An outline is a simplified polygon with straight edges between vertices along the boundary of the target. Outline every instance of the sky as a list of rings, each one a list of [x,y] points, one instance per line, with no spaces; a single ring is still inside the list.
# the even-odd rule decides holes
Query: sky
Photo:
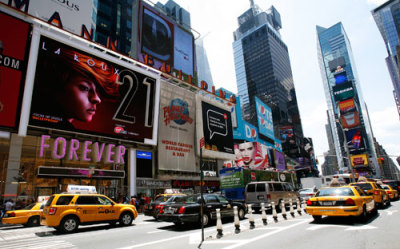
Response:
[[[317,44],[316,25],[328,28],[341,21],[350,41],[355,61],[355,66],[361,86],[363,96],[368,108],[374,135],[379,142],[390,156],[400,156],[400,121],[393,96],[393,86],[385,62],[387,54],[384,42],[370,11],[387,1],[380,0],[254,0],[255,4],[263,10],[267,10],[272,4],[280,13],[282,21],[281,37],[288,47],[294,81],[303,128],[304,135],[313,139],[315,154],[321,163],[323,159],[323,153],[329,149],[325,126],[327,122],[326,110],[327,106],[317,55]],[[174,1],[191,13],[191,27],[202,36],[206,35],[204,41],[214,82],[216,88],[222,87],[237,93],[232,44],[233,40],[233,33],[238,27],[237,17],[250,8],[250,0],[176,0]]]

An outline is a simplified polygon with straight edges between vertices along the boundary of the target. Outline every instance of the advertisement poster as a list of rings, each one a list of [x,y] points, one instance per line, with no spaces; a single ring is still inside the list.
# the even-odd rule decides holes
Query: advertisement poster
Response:
[[[269,152],[268,147],[264,145],[257,142],[247,142],[243,143],[234,145],[235,155],[235,162],[238,168],[239,167],[254,169],[258,169],[262,170],[270,166],[269,156]]]
[[[135,69],[130,65],[126,67],[82,51],[46,37],[42,36],[40,41],[33,93],[29,125],[34,126],[73,132],[89,133],[95,135],[155,144],[155,133],[158,124],[154,125],[154,116],[157,115],[156,90],[158,80],[140,69]]]
[[[259,99],[255,97],[256,108],[259,132],[260,134],[264,135],[273,140],[274,140],[274,131],[272,115],[272,111],[270,107],[265,104]]]
[[[353,154],[355,154],[361,151],[364,151],[365,147],[364,144],[364,140],[362,134],[361,129],[350,129],[352,130],[345,131],[347,142],[348,147],[350,152]]]
[[[291,126],[284,126],[280,128],[280,133],[281,139],[283,143],[287,141],[291,138],[294,137],[293,131],[293,127]]]
[[[0,0],[3,3],[11,6],[29,14],[46,22],[50,21],[50,22],[63,29],[77,35],[81,35],[82,25],[85,25],[88,31],[95,24],[92,19],[92,15],[88,14],[93,12],[95,7],[93,1],[68,0],[68,1],[53,0],[27,1],[18,1]],[[15,6],[17,2],[20,6]]]
[[[139,13],[139,22],[140,36],[138,42],[138,52],[137,57],[139,61],[172,75],[173,70],[181,71],[183,75],[189,75],[194,76],[194,36],[188,31],[186,31],[165,16],[156,11],[152,7],[141,1],[140,3],[141,7]]]
[[[244,195],[244,189],[245,185],[244,180],[244,175],[241,168],[226,168],[220,170],[220,188],[223,195],[232,200],[242,200],[245,198]]]
[[[194,140],[195,124],[195,94],[180,87],[171,84],[167,82],[161,81],[161,96],[160,101],[159,124],[158,149],[158,159],[159,169],[164,170],[187,171],[191,172],[196,171],[195,162]]]
[[[234,158],[233,137],[231,113],[229,106],[199,95],[196,95],[196,111],[197,143],[199,143],[200,139],[204,138],[205,145],[203,152],[203,156],[219,159],[226,159],[230,160]],[[200,148],[198,148],[198,156],[200,153]]]
[[[359,114],[357,110],[356,105],[353,99],[350,99],[339,102],[340,116],[342,123],[343,128],[352,128],[356,127],[360,125],[360,121]]]
[[[277,150],[274,150],[274,160],[275,166],[278,171],[281,171],[286,170],[285,158],[283,153]]]
[[[355,167],[363,167],[368,166],[368,162],[367,155],[365,154],[362,154],[358,155],[354,155],[350,157],[352,166]]]
[[[347,82],[339,85],[333,86],[333,93],[335,101],[341,101],[355,97],[354,96],[354,89],[352,83],[353,82]]]
[[[28,57],[28,53],[30,40],[29,36],[30,28],[29,24],[10,16],[0,12],[0,127],[13,128],[17,126],[19,121],[20,107],[22,100],[22,95],[24,84]]]

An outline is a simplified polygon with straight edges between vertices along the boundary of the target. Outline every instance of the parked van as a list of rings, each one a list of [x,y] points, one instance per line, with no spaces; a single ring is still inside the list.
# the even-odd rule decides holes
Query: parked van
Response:
[[[284,199],[285,204],[289,205],[291,199],[294,205],[297,205],[297,199],[299,199],[299,194],[289,182],[265,181],[261,182],[252,182],[247,184],[245,190],[245,202],[252,205],[252,209],[257,210],[261,210],[261,202],[265,203],[265,207],[269,209],[271,208],[270,203],[274,202],[277,211],[280,211],[281,203]]]

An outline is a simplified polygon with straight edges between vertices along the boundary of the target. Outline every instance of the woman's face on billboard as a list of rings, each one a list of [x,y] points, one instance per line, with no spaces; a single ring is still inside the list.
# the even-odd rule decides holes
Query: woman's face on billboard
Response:
[[[65,113],[65,117],[70,121],[74,120],[78,120],[84,122],[88,122],[92,121],[92,119],[96,112],[96,107],[101,101],[100,97],[97,91],[97,87],[95,83],[91,80],[85,77],[78,75],[71,77],[67,83],[62,94],[61,104],[63,109]]]
[[[245,143],[239,144],[239,150],[242,156],[244,163],[248,165],[252,160],[254,150],[254,146],[252,142],[249,142]]]

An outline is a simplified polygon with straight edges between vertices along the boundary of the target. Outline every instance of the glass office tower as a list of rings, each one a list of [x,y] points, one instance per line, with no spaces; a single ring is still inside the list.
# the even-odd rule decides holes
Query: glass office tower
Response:
[[[400,0],[391,0],[386,2],[380,6],[372,10],[372,14],[385,43],[388,55],[388,56],[385,60],[387,65],[394,89],[394,93],[395,101],[400,116],[400,101],[397,100],[400,98],[400,79],[398,57],[397,52],[399,45],[400,21]]]
[[[303,144],[303,134],[300,116],[298,108],[289,56],[288,49],[279,32],[282,26],[280,14],[273,6],[266,11],[261,11],[260,8],[251,1],[251,7],[238,18],[239,27],[234,33],[234,37],[233,48],[238,92],[241,102],[243,119],[256,126],[257,122],[255,104],[255,96],[272,108],[274,131],[275,137],[281,139],[284,152],[292,158],[302,157],[298,154],[300,146]],[[268,137],[264,139],[268,142]]]
[[[373,137],[366,106],[362,94],[359,80],[357,74],[349,40],[343,26],[340,22],[328,28],[316,27],[318,42],[317,40],[319,62],[328,108],[328,118],[333,138],[334,146],[331,150],[336,152],[337,159],[339,166],[339,170],[345,172],[356,172],[362,175],[369,176],[380,177],[380,170],[377,162],[376,151],[374,147]]]

